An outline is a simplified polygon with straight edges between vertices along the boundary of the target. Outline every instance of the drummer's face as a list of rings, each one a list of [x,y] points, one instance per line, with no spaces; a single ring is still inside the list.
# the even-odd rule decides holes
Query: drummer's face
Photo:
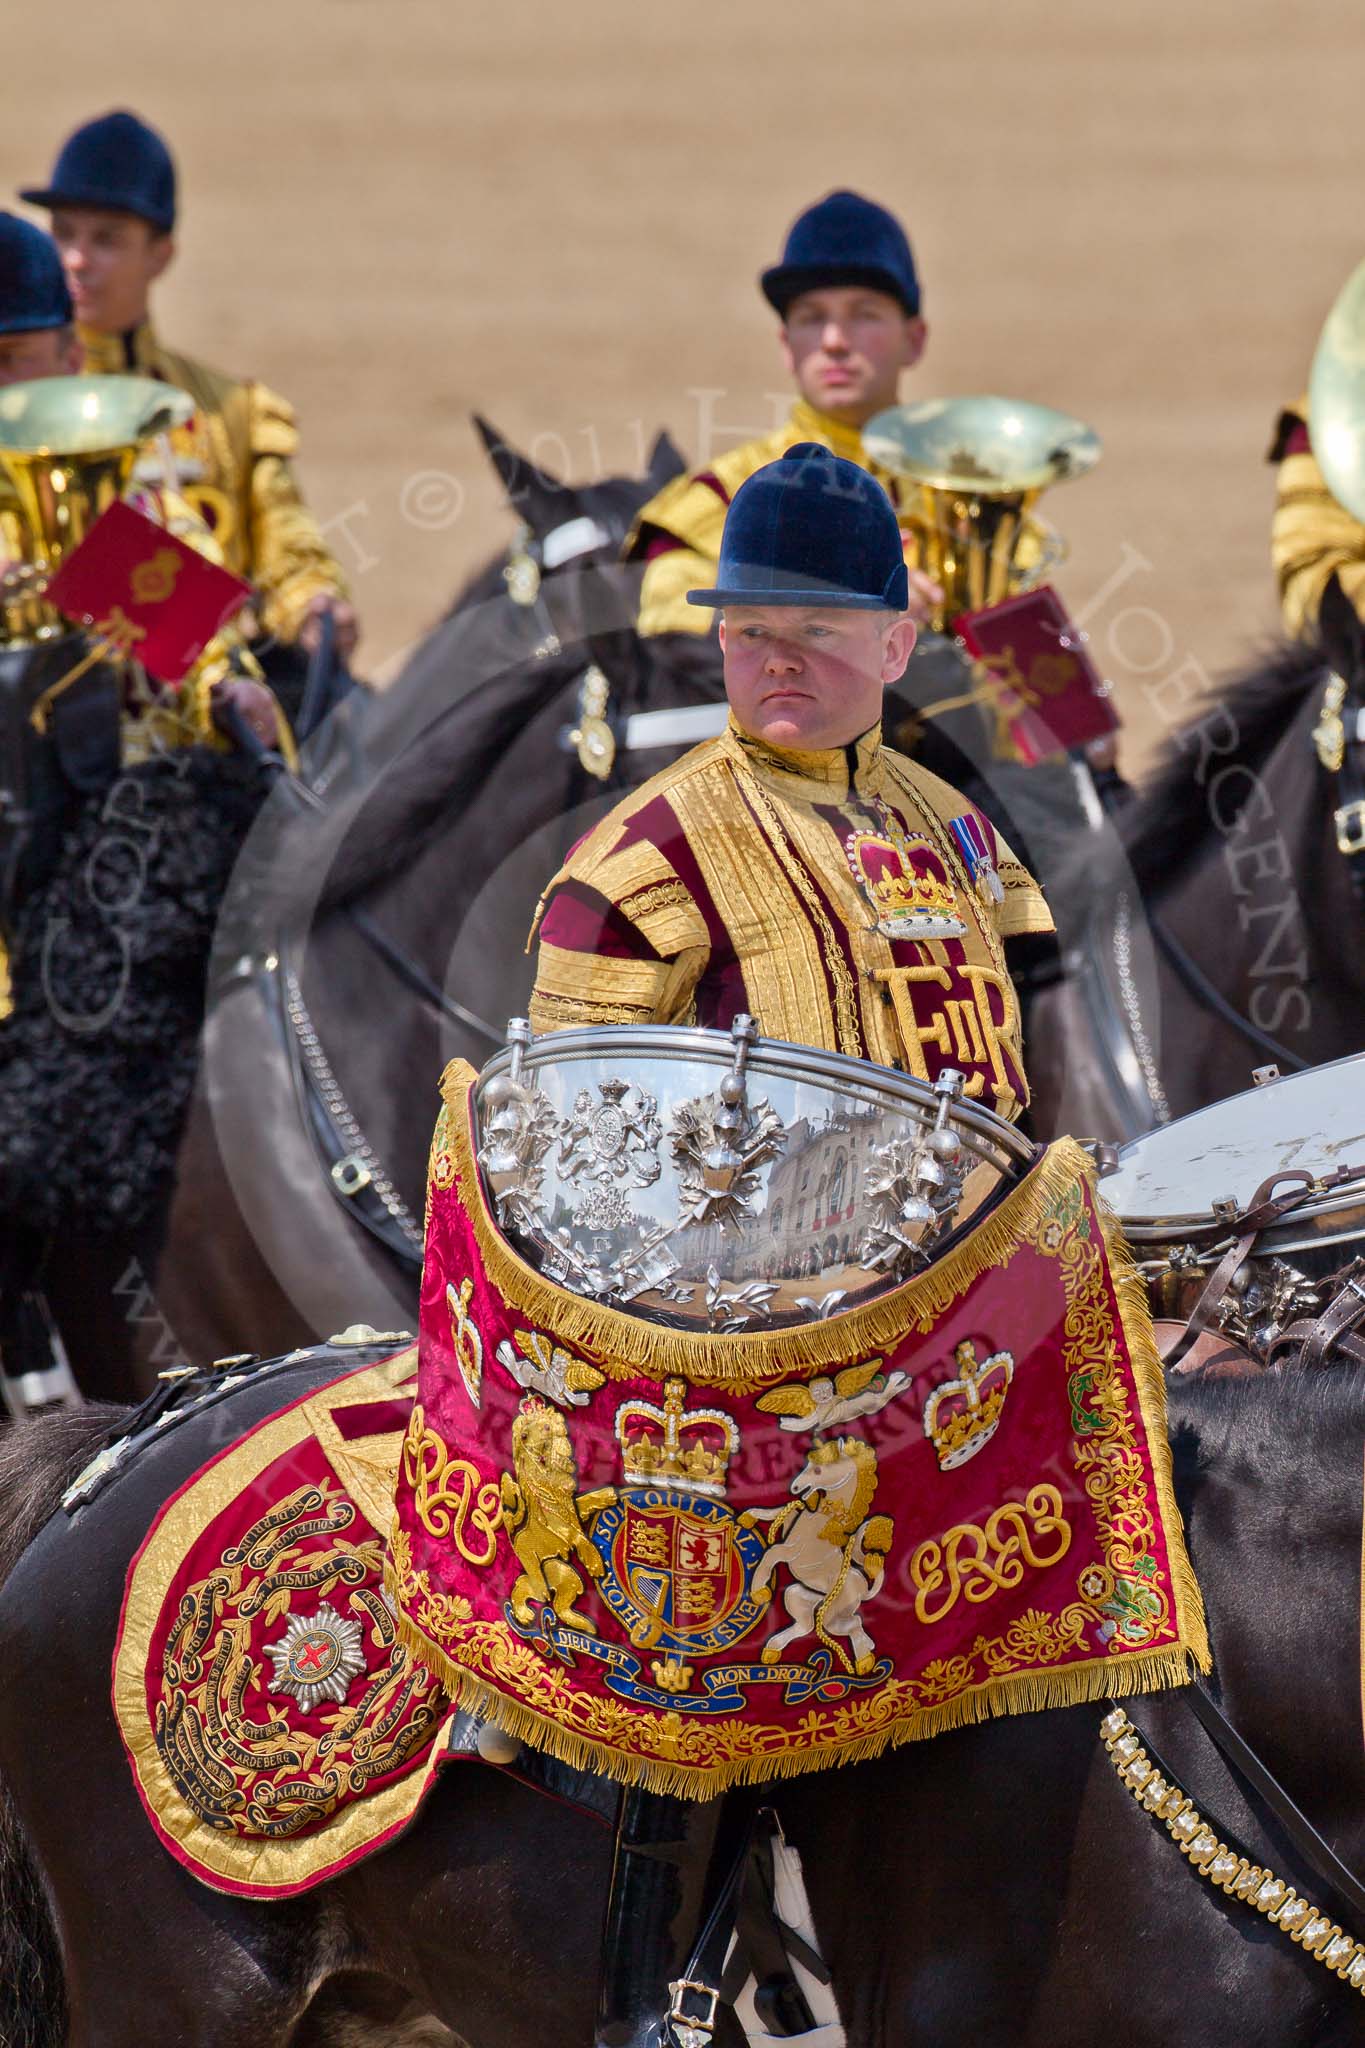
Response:
[[[896,613],[814,608],[726,606],[720,626],[727,696],[741,729],[772,744],[807,751],[845,746],[880,719],[884,688],[903,674],[915,642],[915,625],[906,617]]]

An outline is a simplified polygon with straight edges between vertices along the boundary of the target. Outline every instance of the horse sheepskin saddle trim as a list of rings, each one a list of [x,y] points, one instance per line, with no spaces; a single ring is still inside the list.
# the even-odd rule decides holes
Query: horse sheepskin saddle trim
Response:
[[[286,1897],[332,1877],[409,1826],[451,1749],[454,1709],[444,1687],[402,1644],[381,1582],[384,1545],[398,1460],[412,1402],[416,1355],[411,1347],[380,1363],[361,1367],[260,1423],[208,1463],[163,1507],[129,1573],[114,1663],[114,1706],[138,1792],[153,1828],[175,1858],[213,1888],[250,1897]]]

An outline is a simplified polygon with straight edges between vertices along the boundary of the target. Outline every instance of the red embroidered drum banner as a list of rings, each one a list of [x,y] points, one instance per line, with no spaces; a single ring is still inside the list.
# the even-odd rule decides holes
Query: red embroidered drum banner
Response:
[[[382,1589],[383,1539],[402,1437],[412,1404],[413,1346],[308,1393],[210,1458],[163,1507],[129,1570],[113,1670],[113,1707],[146,1817],[169,1852],[205,1885],[248,1898],[286,1898],[332,1878],[410,1826],[442,1766],[453,1709],[437,1677],[402,1645]]]
[[[475,1163],[468,1068],[448,1069],[432,1156],[416,1402],[404,1446],[386,1581],[406,1640],[463,1703],[566,1759],[651,1788],[706,1799],[728,1784],[849,1761],[992,1714],[1053,1707],[1180,1683],[1209,1662],[1202,1610],[1172,1493],[1162,1377],[1140,1282],[1093,1191],[1090,1159],[1072,1141],[1057,1142],[980,1222],[923,1274],[863,1307],[789,1329],[712,1335],[665,1327],[579,1297],[539,1276],[506,1242],[487,1207]]]

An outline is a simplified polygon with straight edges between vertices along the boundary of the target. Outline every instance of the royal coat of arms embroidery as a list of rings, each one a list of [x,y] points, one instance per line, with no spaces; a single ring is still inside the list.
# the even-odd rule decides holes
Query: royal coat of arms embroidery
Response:
[[[668,1298],[651,1319],[628,1315],[535,1270],[505,1244],[483,1203],[471,1142],[451,1118],[454,1185],[433,1192],[424,1311],[423,1457],[403,1464],[388,1582],[405,1631],[460,1700],[518,1737],[629,1781],[705,1799],[727,1783],[871,1755],[887,1744],[993,1714],[1100,1696],[1112,1684],[1178,1684],[1207,1652],[1166,1470],[1159,1359],[1090,1189],[1088,1161],[1064,1140],[948,1252],[866,1307],[787,1329],[756,1322],[716,1333],[671,1322]],[[475,1410],[449,1345],[451,1279],[466,1280],[491,1372]],[[457,1497],[489,1507],[489,1542],[461,1545],[442,1504]],[[633,1170],[613,1141],[619,1180]]]

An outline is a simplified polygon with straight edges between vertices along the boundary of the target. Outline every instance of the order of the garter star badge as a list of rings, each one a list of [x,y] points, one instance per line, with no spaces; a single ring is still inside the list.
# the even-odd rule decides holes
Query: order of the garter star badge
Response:
[[[360,1624],[343,1618],[325,1601],[313,1614],[293,1616],[281,1641],[266,1648],[274,1667],[273,1692],[292,1695],[306,1713],[325,1699],[342,1704],[352,1681],[367,1669],[361,1646]]]

